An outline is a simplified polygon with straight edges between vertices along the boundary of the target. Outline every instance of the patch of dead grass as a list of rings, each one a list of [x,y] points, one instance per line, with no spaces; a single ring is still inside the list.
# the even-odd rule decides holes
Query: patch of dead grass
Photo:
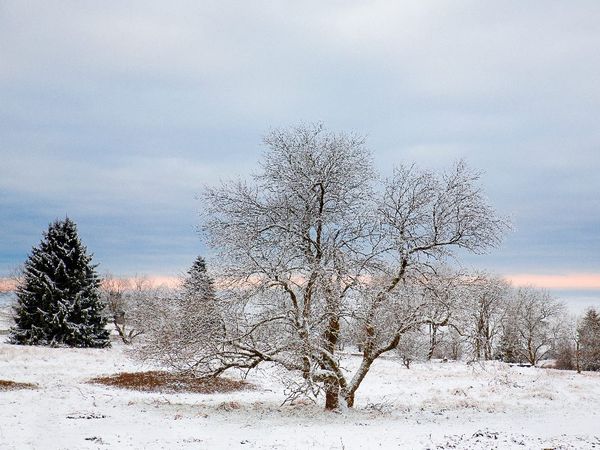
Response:
[[[253,389],[255,387],[248,382],[221,377],[200,378],[187,374],[162,371],[148,371],[144,372],[124,372],[113,375],[93,378],[88,382],[119,388],[150,392],[185,393],[201,393],[205,394],[224,393]]]
[[[38,386],[32,383],[28,383],[16,382],[8,380],[1,380],[0,378],[0,391],[4,391],[24,389],[34,389]]]

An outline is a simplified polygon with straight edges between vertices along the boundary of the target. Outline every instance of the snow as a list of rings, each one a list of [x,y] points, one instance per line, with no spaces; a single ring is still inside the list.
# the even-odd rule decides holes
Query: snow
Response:
[[[0,378],[39,384],[39,389],[0,392],[0,449],[59,449],[146,448],[150,449],[245,448],[291,449],[452,448],[476,449],[481,448],[600,448],[600,373],[577,373],[545,369],[512,367],[498,362],[468,365],[458,362],[416,363],[407,370],[396,357],[377,360],[357,394],[355,411],[327,412],[307,401],[281,407],[285,396],[279,380],[280,372],[269,367],[251,373],[247,379],[258,386],[257,390],[223,394],[168,394],[128,391],[86,383],[91,377],[144,369],[129,358],[122,345],[117,342],[110,349],[79,349],[32,347],[0,344]],[[347,355],[349,365],[359,364],[356,357]]]

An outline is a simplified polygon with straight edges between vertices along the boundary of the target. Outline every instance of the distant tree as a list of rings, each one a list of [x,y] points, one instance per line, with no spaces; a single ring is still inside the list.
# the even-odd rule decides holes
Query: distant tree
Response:
[[[178,289],[158,289],[145,292],[143,304],[136,312],[136,323],[141,323],[144,331],[134,349],[135,356],[143,361],[167,366],[175,370],[193,372],[199,375],[217,375],[224,370],[221,365],[219,355],[222,349],[220,342],[223,338],[224,325],[216,303],[212,278],[208,275],[204,259],[200,257],[193,264]]]
[[[186,276],[183,281],[182,285],[184,290],[187,295],[200,295],[204,301],[214,301],[215,298],[214,285],[212,278],[208,275],[206,263],[205,259],[201,256],[198,256],[188,271]]]
[[[150,289],[149,280],[145,277],[140,277],[136,276],[133,280],[115,277],[110,274],[106,274],[102,280],[101,293],[102,300],[105,304],[105,313],[113,325],[124,344],[131,344],[139,335],[143,333],[143,320],[138,320],[138,308],[144,308],[143,304],[145,295]]]
[[[464,303],[465,289],[465,283],[464,274],[452,270],[444,266],[436,268],[430,268],[430,273],[421,278],[420,283],[422,287],[425,307],[425,313],[424,320],[428,334],[429,342],[427,354],[427,359],[430,360],[435,357],[444,357],[442,347],[446,347],[445,339],[449,328],[455,331],[459,329],[458,324],[460,320],[460,305]]]
[[[456,327],[451,327],[448,331],[445,337],[445,349],[444,356],[449,359],[458,360],[462,358],[465,346],[465,337],[460,333]]]
[[[19,285],[23,282],[24,270],[24,264],[19,264],[19,265],[12,267],[9,273],[7,278],[9,285],[13,287],[13,290]]]
[[[107,319],[101,314],[104,306],[99,297],[100,280],[92,263],[92,256],[87,254],[87,250],[78,237],[76,225],[71,219],[67,218],[52,223],[44,234],[44,238],[38,247],[34,247],[23,268],[22,280],[17,289],[17,303],[14,316],[15,325],[10,332],[10,341],[15,344],[87,347],[105,347],[110,345],[109,334],[105,327]]]
[[[586,311],[578,326],[579,348],[579,355],[581,370],[600,371],[600,316],[595,309],[591,308]]]
[[[6,277],[0,279],[0,322],[5,323],[12,323],[13,309],[16,302],[16,296],[15,292],[16,288],[20,283],[22,279],[22,274],[23,268],[21,264],[10,269]]]
[[[525,362],[521,352],[521,339],[517,327],[516,320],[514,315],[510,315],[505,320],[502,326],[501,336],[496,354],[496,358],[507,363],[518,363]]]
[[[574,316],[564,314],[559,323],[556,330],[556,335],[555,344],[551,355],[555,360],[553,367],[557,369],[566,370],[574,370],[581,371],[580,362],[580,340],[579,327],[582,319]]]
[[[576,368],[576,351],[573,342],[565,340],[560,340],[557,344],[555,352],[555,359],[554,368],[564,370],[572,370]]]
[[[403,334],[397,347],[397,351],[404,365],[409,370],[411,365],[414,361],[425,361],[428,357],[430,343],[427,335],[420,329],[414,329]]]
[[[517,288],[514,306],[516,315],[517,348],[519,355],[532,365],[536,364],[550,353],[556,341],[560,320],[564,315],[564,306],[551,297],[548,292],[530,287]]]
[[[501,332],[501,325],[506,313],[507,300],[510,289],[509,285],[505,280],[482,273],[473,276],[466,286],[466,297],[463,303],[463,332],[468,341],[472,356],[476,360],[491,360],[494,356],[494,350],[497,344],[497,339]]]

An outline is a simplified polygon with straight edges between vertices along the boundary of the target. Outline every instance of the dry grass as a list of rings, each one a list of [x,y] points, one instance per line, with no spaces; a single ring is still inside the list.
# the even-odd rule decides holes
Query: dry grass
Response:
[[[125,372],[103,377],[97,377],[90,380],[91,383],[127,389],[151,392],[184,393],[201,393],[205,394],[224,393],[253,389],[253,385],[244,381],[219,377],[213,378],[201,378],[186,374],[161,371],[149,371],[145,372]]]
[[[37,386],[34,384],[30,383],[26,383],[16,382],[8,380],[0,380],[0,391],[4,391],[24,389],[35,389]]]

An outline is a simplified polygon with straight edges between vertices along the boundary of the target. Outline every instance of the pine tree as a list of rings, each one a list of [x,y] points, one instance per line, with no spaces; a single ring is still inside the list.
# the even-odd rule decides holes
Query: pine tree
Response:
[[[184,290],[187,295],[192,295],[203,298],[205,300],[214,300],[214,289],[213,282],[207,272],[206,263],[202,256],[198,256],[187,273],[187,276],[184,280],[183,286]]]
[[[216,305],[216,300],[213,280],[208,274],[205,260],[202,256],[198,256],[188,271],[183,283],[183,289],[182,296],[193,310],[197,312],[201,311],[204,316],[202,321],[211,329],[213,333],[218,333],[224,332],[224,323]]]
[[[589,370],[596,371],[600,370],[600,314],[592,308],[587,310],[578,327],[578,336],[580,344],[580,362],[582,370]]]
[[[105,327],[107,319],[101,314],[104,306],[100,299],[99,288],[100,280],[96,272],[96,266],[91,263],[92,256],[87,254],[87,250],[78,237],[76,224],[68,218],[51,223],[38,247],[34,247],[24,266],[23,280],[17,289],[17,303],[14,316],[15,324],[10,333],[10,342],[17,344],[84,347],[106,347],[110,345],[109,332]]]

